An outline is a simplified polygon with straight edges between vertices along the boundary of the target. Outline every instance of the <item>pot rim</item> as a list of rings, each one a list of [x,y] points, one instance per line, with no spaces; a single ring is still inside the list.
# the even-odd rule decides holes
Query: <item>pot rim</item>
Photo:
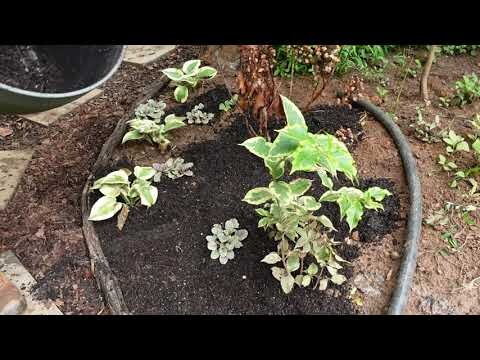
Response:
[[[42,99],[57,99],[73,97],[77,97],[93,90],[98,87],[104,83],[116,72],[123,61],[127,46],[128,45],[122,45],[122,49],[118,58],[117,61],[109,72],[102,78],[98,81],[88,86],[81,89],[69,92],[63,93],[45,93],[26,90],[7,85],[3,83],[0,83],[0,90],[5,90],[15,94]]]

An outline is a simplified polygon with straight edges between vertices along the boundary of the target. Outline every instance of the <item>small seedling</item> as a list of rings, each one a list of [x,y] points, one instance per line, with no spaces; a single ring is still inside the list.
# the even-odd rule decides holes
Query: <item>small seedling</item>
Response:
[[[172,68],[168,68],[161,71],[173,82],[174,86],[176,86],[174,93],[175,100],[178,102],[183,103],[188,99],[189,93],[189,89],[194,89],[200,81],[212,79],[216,76],[217,72],[215,68],[208,66],[200,67],[201,60],[189,60],[183,64],[182,69]]]
[[[445,135],[445,131],[441,129],[440,116],[436,115],[433,121],[429,122],[424,119],[421,109],[417,107],[417,117],[415,123],[409,126],[415,129],[415,137],[424,142],[431,143],[436,142],[440,142]]]
[[[158,144],[159,148],[162,152],[166,150],[170,142],[166,135],[170,131],[186,126],[184,122],[185,117],[178,117],[173,114],[167,116],[162,124],[155,122],[157,121],[136,118],[127,122],[132,130],[125,134],[122,140],[122,144],[128,141],[135,140],[146,140],[151,144],[155,143]]]
[[[389,92],[389,90],[382,86],[377,86],[376,89],[376,91],[379,96],[382,100],[385,100],[386,97]]]
[[[454,97],[451,102],[455,105],[462,106],[471,103],[479,98],[480,98],[480,80],[475,73],[471,73],[473,74],[463,76],[462,80],[457,81],[455,84],[456,93]]]
[[[248,237],[248,231],[244,229],[239,229],[239,223],[237,219],[233,218],[226,221],[223,228],[221,224],[214,224],[211,230],[213,235],[209,235],[206,237],[207,243],[207,248],[211,251],[210,258],[214,260],[219,259],[220,264],[225,264],[234,258],[234,249],[238,249],[243,246],[242,241]]]
[[[439,153],[438,160],[438,164],[442,165],[443,170],[448,171],[452,171],[458,168],[458,167],[455,163],[455,162],[448,160],[444,155],[440,154]]]
[[[443,140],[447,145],[446,149],[447,153],[451,154],[455,152],[462,151],[470,152],[470,149],[468,144],[463,137],[458,135],[452,130],[450,130],[447,135],[443,138]]]
[[[201,111],[205,108],[203,103],[200,103],[194,107],[191,111],[186,113],[187,123],[190,124],[204,124],[204,125],[209,123],[212,118],[213,120],[214,114],[212,113],[208,113]]]
[[[416,78],[418,73],[422,68],[422,65],[420,60],[419,59],[415,59],[415,63],[414,67],[409,67],[405,68],[406,75],[412,78]]]
[[[219,110],[226,112],[229,112],[236,104],[238,100],[238,94],[235,94],[231,97],[232,98],[225,101],[219,105]]]
[[[156,170],[155,176],[153,178],[153,182],[160,182],[163,175],[165,175],[171,179],[175,179],[180,178],[184,176],[194,176],[193,172],[191,169],[194,164],[190,162],[186,164],[183,158],[169,158],[166,162],[161,164],[156,163],[151,166]]]
[[[450,107],[450,105],[451,99],[447,97],[441,97],[437,98],[439,99],[440,106],[446,108]]]
[[[89,220],[94,221],[102,221],[110,218],[120,211],[117,221],[117,226],[121,231],[128,216],[129,209],[134,206],[140,201],[141,204],[147,207],[154,205],[158,196],[158,191],[156,187],[152,186],[150,180],[155,174],[155,170],[150,167],[144,167],[136,166],[134,169],[135,180],[131,183],[129,179],[131,171],[127,169],[122,169],[113,172],[95,181],[91,189],[99,191],[104,195],[96,201],[91,209]]]

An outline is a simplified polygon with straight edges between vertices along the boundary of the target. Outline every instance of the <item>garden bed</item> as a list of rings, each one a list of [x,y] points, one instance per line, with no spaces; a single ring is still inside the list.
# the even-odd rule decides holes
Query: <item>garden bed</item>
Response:
[[[131,210],[126,224],[121,233],[116,226],[116,218],[93,224],[99,243],[122,292],[126,307],[131,313],[185,314],[345,314],[358,312],[348,296],[352,286],[348,283],[324,291],[297,288],[289,295],[283,294],[278,282],[271,275],[270,267],[259,260],[275,248],[275,243],[267,238],[265,232],[257,227],[258,218],[252,206],[240,201],[249,189],[268,184],[269,176],[260,160],[238,145],[250,136],[246,130],[244,114],[222,114],[218,112],[218,103],[229,97],[222,86],[210,85],[185,105],[176,105],[170,101],[171,89],[157,96],[168,104],[167,113],[180,115],[202,101],[206,108],[217,113],[210,125],[192,125],[177,131],[171,138],[176,147],[169,154],[161,155],[156,148],[145,143],[128,143],[115,149],[109,162],[93,175],[98,178],[121,167],[148,166],[172,156],[181,156],[185,161],[194,163],[194,176],[175,180],[165,179],[157,184],[159,194],[157,203],[148,210],[138,207]],[[394,195],[383,200],[385,211],[376,212],[367,210],[357,229],[356,242],[344,242],[349,238],[348,225],[342,221],[336,204],[325,203],[320,212],[329,216],[336,228],[335,240],[342,242],[338,249],[341,256],[350,261],[355,259],[366,242],[378,242],[395,228],[399,219],[400,204],[395,183],[382,177],[372,178],[366,176],[360,179],[359,188],[363,190],[371,186],[379,186],[390,190]],[[304,115],[311,132],[336,133],[340,130],[350,129],[349,146],[352,150],[364,136],[360,112],[344,107],[324,106]],[[250,232],[243,247],[236,252],[235,258],[224,265],[210,259],[205,238],[214,223],[221,223],[231,218],[237,218],[241,226]],[[288,180],[300,177],[315,180],[310,194],[317,198],[326,190],[314,174],[299,173]],[[349,186],[349,182],[339,176],[336,186]],[[89,202],[90,207],[99,196],[92,192]],[[345,276],[352,277],[352,266],[346,266]]]

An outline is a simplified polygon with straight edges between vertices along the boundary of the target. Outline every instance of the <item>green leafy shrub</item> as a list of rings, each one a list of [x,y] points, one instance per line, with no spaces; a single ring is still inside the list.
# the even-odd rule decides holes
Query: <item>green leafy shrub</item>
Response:
[[[332,135],[326,134],[313,134],[309,132],[302,113],[290,100],[282,96],[283,109],[287,120],[287,126],[278,131],[278,135],[272,143],[261,137],[255,137],[247,140],[241,144],[251,152],[263,159],[273,179],[268,186],[249,190],[242,201],[261,207],[255,210],[260,217],[258,226],[269,232],[269,237],[279,242],[277,251],[266,256],[262,261],[271,264],[282,262],[284,268],[272,267],[272,275],[279,280],[284,293],[291,292],[295,284],[302,286],[309,286],[313,278],[318,278],[313,287],[324,291],[329,281],[338,285],[345,281],[345,277],[337,272],[343,267],[339,264],[344,261],[334,251],[334,242],[324,233],[335,230],[329,218],[323,215],[319,216],[314,213],[321,208],[321,201],[338,201],[351,229],[355,227],[362,215],[364,207],[378,209],[382,207],[378,202],[390,193],[379,188],[370,188],[364,193],[359,190],[355,192],[350,188],[343,188],[333,192],[333,182],[330,176],[336,177],[339,171],[352,181],[356,180],[357,172],[353,158],[344,144]],[[287,163],[290,167],[290,174],[300,171],[314,172],[318,174],[323,185],[330,189],[318,202],[314,197],[306,195],[312,184],[311,180],[299,178],[288,183],[279,180],[284,174]]]
[[[199,104],[195,106],[192,110],[192,111],[186,113],[187,123],[190,124],[203,124],[205,125],[209,123],[212,118],[213,120],[214,114],[212,113],[208,113],[201,111],[205,108],[203,103],[199,103]]]
[[[471,73],[473,74],[463,76],[462,80],[457,81],[455,84],[456,93],[454,97],[451,102],[451,104],[462,106],[471,103],[476,100],[480,98],[480,81],[475,73]]]
[[[193,172],[191,169],[194,164],[190,162],[186,164],[184,159],[179,157],[180,158],[170,158],[165,162],[161,164],[155,163],[151,166],[157,171],[153,179],[154,182],[160,182],[163,175],[164,175],[171,179],[175,179],[180,178],[184,176],[194,176]]]
[[[139,200],[142,206],[150,207],[155,204],[158,196],[158,191],[156,187],[152,186],[150,180],[155,174],[155,170],[150,167],[144,167],[136,166],[134,170],[135,181],[130,182],[129,178],[131,171],[127,169],[122,169],[113,172],[95,181],[91,189],[99,191],[104,195],[93,204],[88,220],[95,221],[100,221],[108,219],[112,217],[121,210],[121,216],[119,216],[117,226],[121,231],[128,215],[129,208],[136,205]]]
[[[363,72],[372,67],[383,67],[387,62],[387,55],[398,47],[395,45],[343,45],[339,53],[340,62],[337,64],[336,73],[340,75],[347,73],[353,70]]]
[[[161,151],[166,150],[170,142],[166,135],[170,131],[186,126],[184,122],[185,117],[178,117],[173,114],[170,114],[165,118],[163,123],[159,123],[159,120],[152,120],[136,118],[127,122],[132,130],[128,131],[124,136],[122,140],[122,144],[132,140],[147,140],[150,144],[156,143]]]
[[[439,47],[442,54],[451,55],[469,54],[473,56],[475,56],[480,48],[480,45],[443,45]]]
[[[189,89],[194,89],[201,80],[208,80],[213,78],[217,75],[217,70],[209,66],[200,67],[201,60],[189,60],[183,64],[182,69],[172,68],[168,68],[161,71],[172,81],[173,81],[175,86],[174,96],[177,102],[185,103],[188,98]]]
[[[242,241],[248,237],[248,231],[244,229],[239,229],[239,223],[237,219],[234,218],[226,221],[223,228],[221,224],[214,224],[211,230],[213,235],[209,235],[206,237],[207,243],[207,247],[211,252],[210,258],[215,260],[218,259],[221,264],[225,264],[234,258],[234,250],[243,247]]]

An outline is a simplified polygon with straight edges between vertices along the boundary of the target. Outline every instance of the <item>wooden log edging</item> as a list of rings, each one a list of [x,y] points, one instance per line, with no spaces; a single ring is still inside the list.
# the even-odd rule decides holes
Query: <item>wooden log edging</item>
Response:
[[[125,315],[130,313],[124,299],[118,280],[112,271],[102,249],[101,244],[92,222],[88,220],[90,212],[90,188],[93,184],[95,174],[100,170],[106,167],[116,147],[120,144],[127,127],[127,122],[133,117],[136,107],[151,98],[156,94],[164,89],[168,85],[169,79],[165,76],[163,76],[149,87],[145,89],[133,104],[130,109],[118,122],[114,130],[103,146],[86,182],[82,192],[81,202],[82,220],[82,229],[89,253],[92,272],[96,280],[98,288],[101,290],[105,301],[113,315]]]

